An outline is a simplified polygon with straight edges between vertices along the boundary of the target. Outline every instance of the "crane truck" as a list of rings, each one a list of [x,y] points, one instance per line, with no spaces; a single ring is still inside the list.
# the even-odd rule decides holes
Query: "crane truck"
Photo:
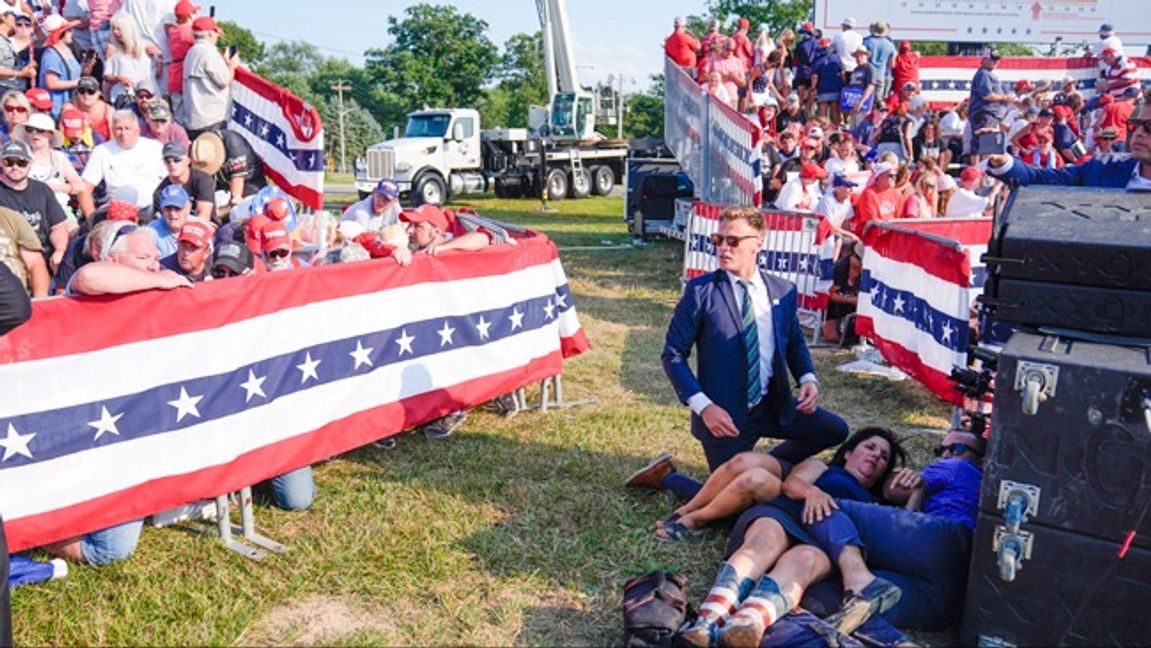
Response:
[[[470,108],[429,108],[409,113],[403,137],[374,144],[366,150],[366,169],[357,172],[356,187],[365,196],[380,179],[391,178],[399,184],[402,196],[413,204],[443,204],[455,197],[491,191],[504,198],[539,196],[554,200],[607,194],[622,179],[628,151],[626,141],[605,138],[595,131],[597,120],[605,114],[598,95],[580,88],[572,51],[565,0],[536,0],[541,27],[549,98],[548,107],[532,106],[527,128],[500,128],[481,130],[479,112]]]

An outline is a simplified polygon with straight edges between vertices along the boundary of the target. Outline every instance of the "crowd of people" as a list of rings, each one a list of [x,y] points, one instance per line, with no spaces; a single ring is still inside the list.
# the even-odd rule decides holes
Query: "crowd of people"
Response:
[[[897,436],[880,427],[850,431],[844,419],[819,407],[819,383],[797,319],[795,286],[759,268],[766,227],[760,208],[732,206],[720,213],[718,232],[711,235],[719,269],[688,281],[668,328],[663,356],[664,369],[679,399],[691,410],[692,431],[707,457],[710,474],[703,484],[682,474],[666,452],[628,478],[625,485],[673,491],[682,504],[653,526],[657,540],[686,542],[726,522],[734,522],[725,558],[697,616],[676,633],[678,643],[697,646],[796,645],[796,636],[808,636],[815,645],[849,645],[851,633],[866,645],[909,645],[899,628],[942,629],[957,623],[963,603],[987,439],[962,430],[950,431],[936,450],[937,462],[913,470]],[[1085,53],[1099,63],[1091,97],[1077,80],[1001,82],[996,72],[1002,55],[985,48],[966,99],[958,105],[932,104],[920,93],[919,56],[911,42],[892,40],[888,23],[877,20],[862,35],[850,16],[830,39],[808,22],[773,38],[764,26],[752,37],[748,20],[740,18],[729,36],[714,19],[703,38],[696,38],[679,17],[664,44],[665,54],[713,95],[760,127],[764,207],[821,216],[841,240],[824,334],[833,341],[849,332],[837,325],[855,308],[865,250],[862,237],[867,222],[905,218],[957,218],[990,216],[1009,184],[1083,185],[1151,190],[1151,107],[1136,67],[1110,24],[1101,25],[1098,44]],[[782,440],[767,451],[754,450],[761,437]],[[812,456],[839,445],[827,463]]]

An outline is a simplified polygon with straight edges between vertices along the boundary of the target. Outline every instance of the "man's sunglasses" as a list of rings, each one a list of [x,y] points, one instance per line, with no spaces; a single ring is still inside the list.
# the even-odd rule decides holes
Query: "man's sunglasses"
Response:
[[[213,278],[218,279],[240,276],[240,274],[227,267],[221,266],[212,269],[211,274]]]
[[[1129,131],[1142,130],[1144,134],[1151,135],[1151,119],[1129,119],[1127,122],[1127,127]]]
[[[151,99],[154,97],[153,93],[145,91],[139,91],[135,93],[135,96],[138,100],[143,99]]]
[[[164,162],[168,164],[181,162],[186,158],[182,157],[171,156],[167,156],[163,158]]]
[[[25,125],[24,128],[25,132],[29,134],[44,134],[50,132],[45,129],[41,129]]]
[[[725,236],[717,233],[713,233],[709,237],[712,244],[717,247],[725,243],[728,247],[735,248],[739,246],[743,240],[755,238],[758,236],[757,235],[735,236]]]
[[[3,160],[3,165],[6,167],[21,167],[21,168],[29,166],[30,162],[29,160],[18,158],[7,158]]]
[[[961,455],[968,450],[976,456],[982,456],[982,453],[975,449],[961,442],[957,442],[950,444],[938,446],[934,450],[934,455],[937,457],[942,457],[945,453],[949,451],[954,455]]]
[[[22,106],[16,105],[4,105],[4,112],[15,113],[27,113],[29,109]]]
[[[275,259],[284,258],[290,255],[290,251],[285,249],[275,249],[277,250],[272,250],[266,253],[269,258]]]

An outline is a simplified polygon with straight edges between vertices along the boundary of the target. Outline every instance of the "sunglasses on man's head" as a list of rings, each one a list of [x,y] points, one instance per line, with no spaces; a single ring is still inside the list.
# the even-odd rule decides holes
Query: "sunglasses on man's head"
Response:
[[[29,160],[18,158],[7,158],[3,160],[3,165],[6,167],[26,167],[30,164]]]
[[[290,255],[290,251],[286,249],[275,249],[277,250],[272,250],[266,253],[269,258],[275,259],[284,258]]]
[[[1142,130],[1145,135],[1151,135],[1151,119],[1129,119],[1127,122],[1127,127],[1129,131]]]
[[[954,455],[960,455],[967,451],[971,452],[977,456],[982,456],[982,453],[972,447],[960,442],[938,446],[934,450],[935,457],[942,457],[945,453],[949,452]]]
[[[15,113],[27,113],[28,109],[22,106],[16,105],[4,105],[4,112]]]
[[[726,236],[716,233],[710,235],[710,240],[713,245],[718,247],[722,244],[725,244],[729,247],[735,248],[739,246],[743,240],[755,238],[758,235],[734,236]]]

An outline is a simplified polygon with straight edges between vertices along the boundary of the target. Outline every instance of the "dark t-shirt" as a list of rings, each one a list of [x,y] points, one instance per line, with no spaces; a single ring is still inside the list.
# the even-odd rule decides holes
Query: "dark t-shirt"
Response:
[[[193,283],[197,283],[205,280],[208,275],[208,265],[206,262],[204,271],[196,275],[189,274],[178,264],[176,252],[164,257],[160,260],[160,265],[163,269],[167,269],[187,278]]]
[[[213,204],[211,220],[216,221],[217,217],[215,203],[215,184],[211,176],[198,169],[191,168],[189,180],[182,185],[193,202],[198,201],[207,201]],[[153,208],[156,213],[160,212],[159,198],[161,190],[174,183],[169,178],[165,177],[156,188],[153,198]],[[195,207],[193,203],[193,213],[195,213]]]
[[[72,276],[80,267],[94,261],[85,251],[85,245],[89,234],[81,234],[71,241],[60,263],[57,268],[54,276],[57,286],[63,287],[69,284]]]
[[[851,257],[850,255],[837,261],[834,266],[833,273],[833,285],[837,287],[840,294],[844,296],[858,296],[859,289],[858,276],[853,284],[850,279]],[[829,302],[827,319],[841,319],[851,313],[855,312],[855,306],[848,304]]]
[[[0,205],[14,210],[20,213],[36,233],[45,251],[45,256],[50,256],[54,251],[50,238],[50,229],[68,218],[51,190],[42,182],[30,179],[24,190],[17,190],[0,181]]]
[[[256,193],[266,185],[266,180],[263,162],[255,153],[253,149],[241,135],[231,130],[224,129],[216,131],[223,141],[225,150],[225,161],[216,176],[216,189],[230,190],[230,179],[237,177],[244,177],[243,197],[247,197]]]
[[[791,124],[797,122],[802,125],[807,122],[807,113],[801,109],[793,115],[784,110],[780,111],[776,118],[776,132],[782,132]]]

